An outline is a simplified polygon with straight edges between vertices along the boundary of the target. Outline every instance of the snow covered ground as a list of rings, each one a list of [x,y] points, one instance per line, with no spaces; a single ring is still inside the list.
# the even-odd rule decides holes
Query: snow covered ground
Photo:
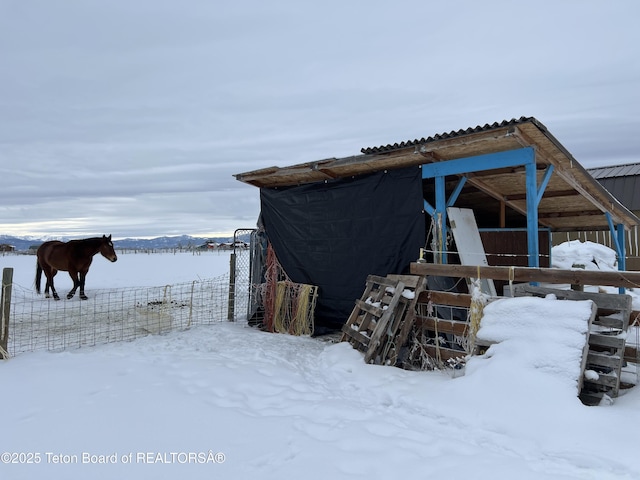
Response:
[[[634,425],[640,424],[640,389],[632,389],[609,406],[587,407],[581,404],[564,365],[553,371],[538,365],[536,344],[518,341],[517,348],[494,349],[490,355],[470,359],[464,376],[453,378],[445,372],[410,372],[391,367],[365,365],[360,354],[345,343],[333,344],[317,339],[263,333],[239,324],[222,323],[128,342],[57,353],[38,352],[20,355],[0,364],[3,422],[0,439],[0,478],[110,479],[114,478],[329,479],[421,478],[480,479],[640,479],[640,460],[636,451]],[[125,256],[102,273],[96,268],[101,259],[96,259],[90,274],[96,288],[120,267],[134,286],[148,281],[136,278],[144,269]],[[160,256],[152,259],[159,279],[169,270],[176,276],[211,270]],[[574,314],[580,319],[584,305],[578,301],[577,311],[553,299],[537,299],[551,307],[543,316]],[[492,310],[495,319],[519,315]],[[529,315],[535,306],[526,305]]]

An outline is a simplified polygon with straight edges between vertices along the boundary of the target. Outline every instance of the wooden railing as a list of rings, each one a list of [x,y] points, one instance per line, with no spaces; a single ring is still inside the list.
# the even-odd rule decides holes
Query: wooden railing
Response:
[[[428,276],[437,276],[457,278],[481,278],[506,281],[517,283],[536,282],[552,284],[566,284],[583,286],[587,285],[620,287],[629,288],[640,288],[640,272],[618,271],[567,270],[550,268],[509,267],[491,266],[469,266],[449,264],[412,263],[410,267],[410,272],[415,275]],[[471,296],[467,294],[425,290],[420,296],[419,303],[429,303],[456,307],[469,308],[471,301]],[[438,328],[440,332],[462,335],[465,327],[462,322],[438,320]],[[624,351],[624,358],[628,361],[636,363],[640,357],[637,347],[629,344]],[[640,326],[640,311],[630,311],[628,326]],[[415,324],[433,328],[428,323],[434,321],[428,317],[417,315]]]

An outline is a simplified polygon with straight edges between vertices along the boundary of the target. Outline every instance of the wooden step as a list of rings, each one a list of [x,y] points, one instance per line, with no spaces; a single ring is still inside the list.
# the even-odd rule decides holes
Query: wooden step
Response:
[[[589,345],[596,346],[606,347],[616,349],[623,349],[625,344],[625,339],[617,336],[611,336],[591,333],[589,337]]]
[[[587,369],[591,366],[598,366],[610,368],[617,368],[621,361],[619,356],[602,353],[595,352],[593,351],[589,351],[587,359]]]

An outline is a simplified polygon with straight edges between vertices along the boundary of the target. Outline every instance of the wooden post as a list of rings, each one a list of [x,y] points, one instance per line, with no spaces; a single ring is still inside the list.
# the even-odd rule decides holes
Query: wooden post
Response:
[[[235,305],[235,294],[236,272],[236,255],[234,251],[230,256],[230,275],[229,284],[228,307],[228,321],[234,321]]]
[[[0,326],[0,356],[4,359],[8,359],[8,343],[9,329],[10,309],[12,288],[13,268],[3,268],[2,289],[0,300],[1,309]]]

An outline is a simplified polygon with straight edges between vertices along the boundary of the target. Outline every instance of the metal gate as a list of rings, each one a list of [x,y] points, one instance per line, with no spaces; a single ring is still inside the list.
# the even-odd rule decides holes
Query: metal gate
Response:
[[[248,322],[257,310],[257,304],[254,285],[260,283],[264,254],[263,236],[259,235],[258,230],[254,229],[237,229],[234,233],[233,251],[230,260],[230,272],[228,321]]]

